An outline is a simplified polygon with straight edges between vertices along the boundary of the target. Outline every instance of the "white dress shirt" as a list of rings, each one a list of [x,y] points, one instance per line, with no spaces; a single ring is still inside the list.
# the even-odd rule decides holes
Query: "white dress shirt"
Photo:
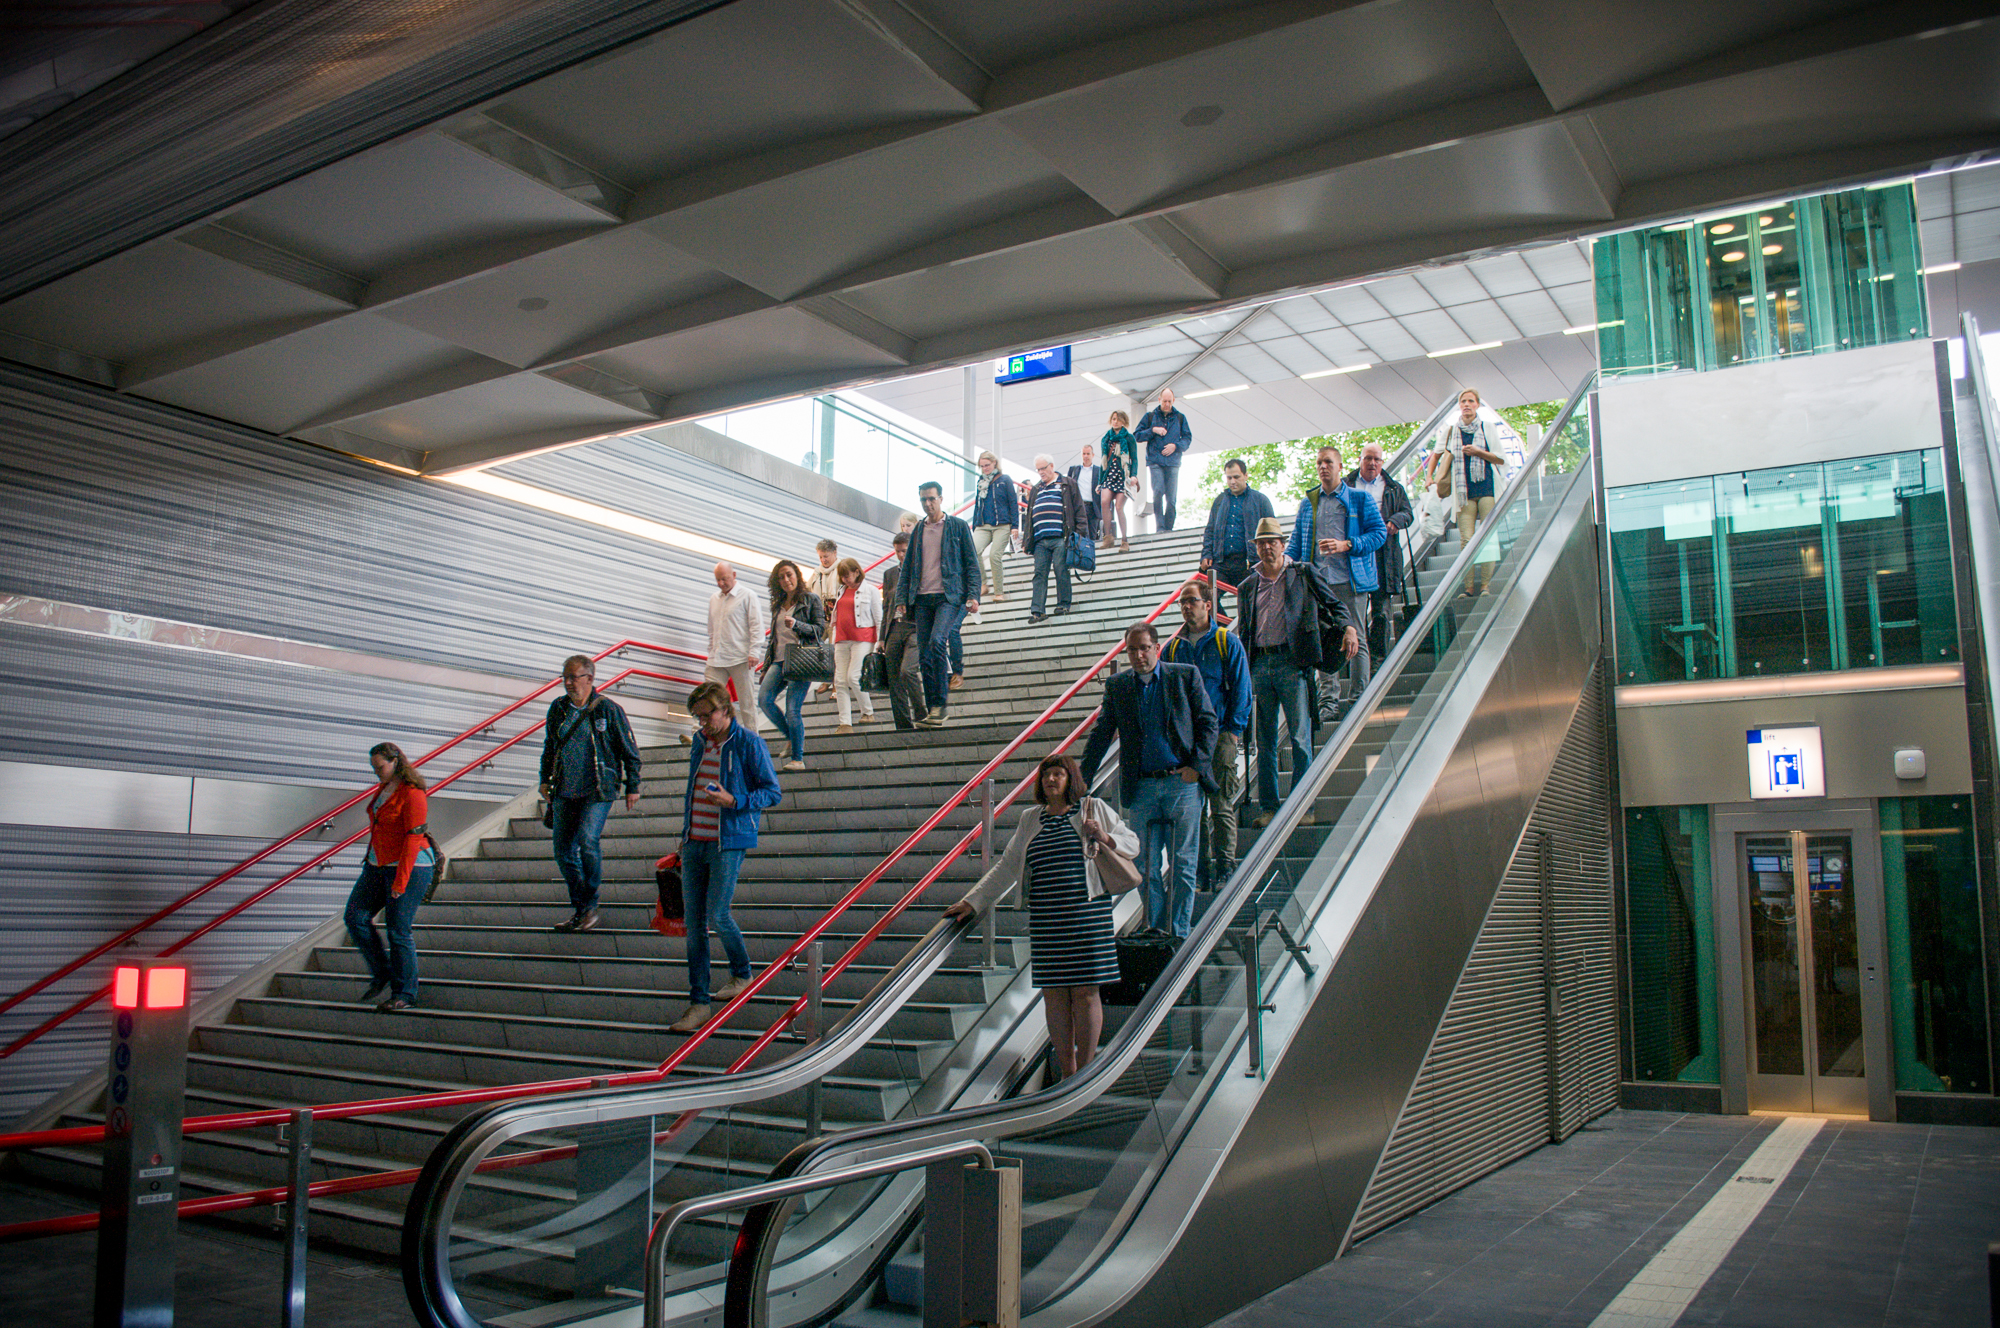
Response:
[[[717,591],[709,601],[709,660],[717,667],[732,667],[747,661],[754,662],[761,653],[766,629],[765,612],[760,598],[739,579],[730,592]]]

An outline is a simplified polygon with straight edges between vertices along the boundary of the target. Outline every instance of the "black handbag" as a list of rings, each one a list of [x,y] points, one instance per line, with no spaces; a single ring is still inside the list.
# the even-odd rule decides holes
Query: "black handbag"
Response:
[[[1120,977],[1118,982],[1102,986],[1100,999],[1104,1004],[1130,1006],[1139,1004],[1178,951],[1182,938],[1151,930],[1117,938],[1116,945]]]
[[[887,669],[884,655],[878,651],[871,650],[864,657],[860,666],[858,685],[863,692],[883,692],[888,690]]]
[[[834,676],[832,647],[824,641],[794,643],[789,647],[782,665],[785,682],[831,682]]]

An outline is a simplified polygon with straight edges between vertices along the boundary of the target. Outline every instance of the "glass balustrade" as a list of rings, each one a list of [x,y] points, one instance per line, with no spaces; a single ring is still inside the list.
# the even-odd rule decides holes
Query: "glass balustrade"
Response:
[[[979,474],[957,439],[848,396],[828,395],[771,404],[705,418],[698,424],[864,493],[916,512],[918,484],[934,480],[943,486],[946,510],[953,510],[970,497]]]

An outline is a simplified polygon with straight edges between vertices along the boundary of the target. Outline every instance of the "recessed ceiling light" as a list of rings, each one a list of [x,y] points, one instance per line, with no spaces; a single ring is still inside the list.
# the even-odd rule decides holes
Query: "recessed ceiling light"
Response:
[[[1336,375],[1341,375],[1356,372],[1367,369],[1372,362],[1365,362],[1352,365],[1332,368],[1299,375],[1302,380],[1311,380]]]
[[[1428,352],[1426,357],[1436,359],[1465,353],[1488,350],[1499,347],[1504,342],[1498,340],[1488,342]]]
[[[1721,255],[1721,260],[1725,262],[1739,262],[1747,257],[1746,251],[1739,249],[1728,252]]]
[[[1563,329],[1563,335],[1576,335],[1583,334],[1606,328],[1619,327],[1624,325],[1625,320],[1617,319]]]
[[[1733,233],[1736,228],[1734,223],[1725,222],[1710,227],[1708,232],[1714,235],[1727,235]]]
[[[1778,254],[1782,252],[1783,244],[1775,243],[1763,245],[1761,251],[1766,256]]]
[[[1087,381],[1099,387],[1108,393],[1122,397],[1126,395],[1121,389],[1091,371],[1083,371],[1080,376]]]
[[[1235,385],[1186,394],[1182,399],[1187,400],[1193,400],[1246,390],[1251,386],[1247,382]]]
[[[1771,216],[1759,216],[1759,222],[1760,226],[1770,226],[1775,224],[1775,218]]]
[[[1924,267],[1919,275],[1928,275],[1952,272],[1960,269],[1963,264],[1955,261]]]

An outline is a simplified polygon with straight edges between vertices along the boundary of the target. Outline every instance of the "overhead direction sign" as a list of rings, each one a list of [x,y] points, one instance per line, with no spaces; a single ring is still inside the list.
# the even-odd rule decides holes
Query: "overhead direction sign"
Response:
[[[1747,730],[1747,742],[1751,795],[1754,800],[1825,797],[1825,779],[1821,732],[1818,725]]]
[[[996,362],[995,384],[1007,385],[1047,378],[1065,376],[1071,373],[1071,346],[1056,347],[1018,353]]]

